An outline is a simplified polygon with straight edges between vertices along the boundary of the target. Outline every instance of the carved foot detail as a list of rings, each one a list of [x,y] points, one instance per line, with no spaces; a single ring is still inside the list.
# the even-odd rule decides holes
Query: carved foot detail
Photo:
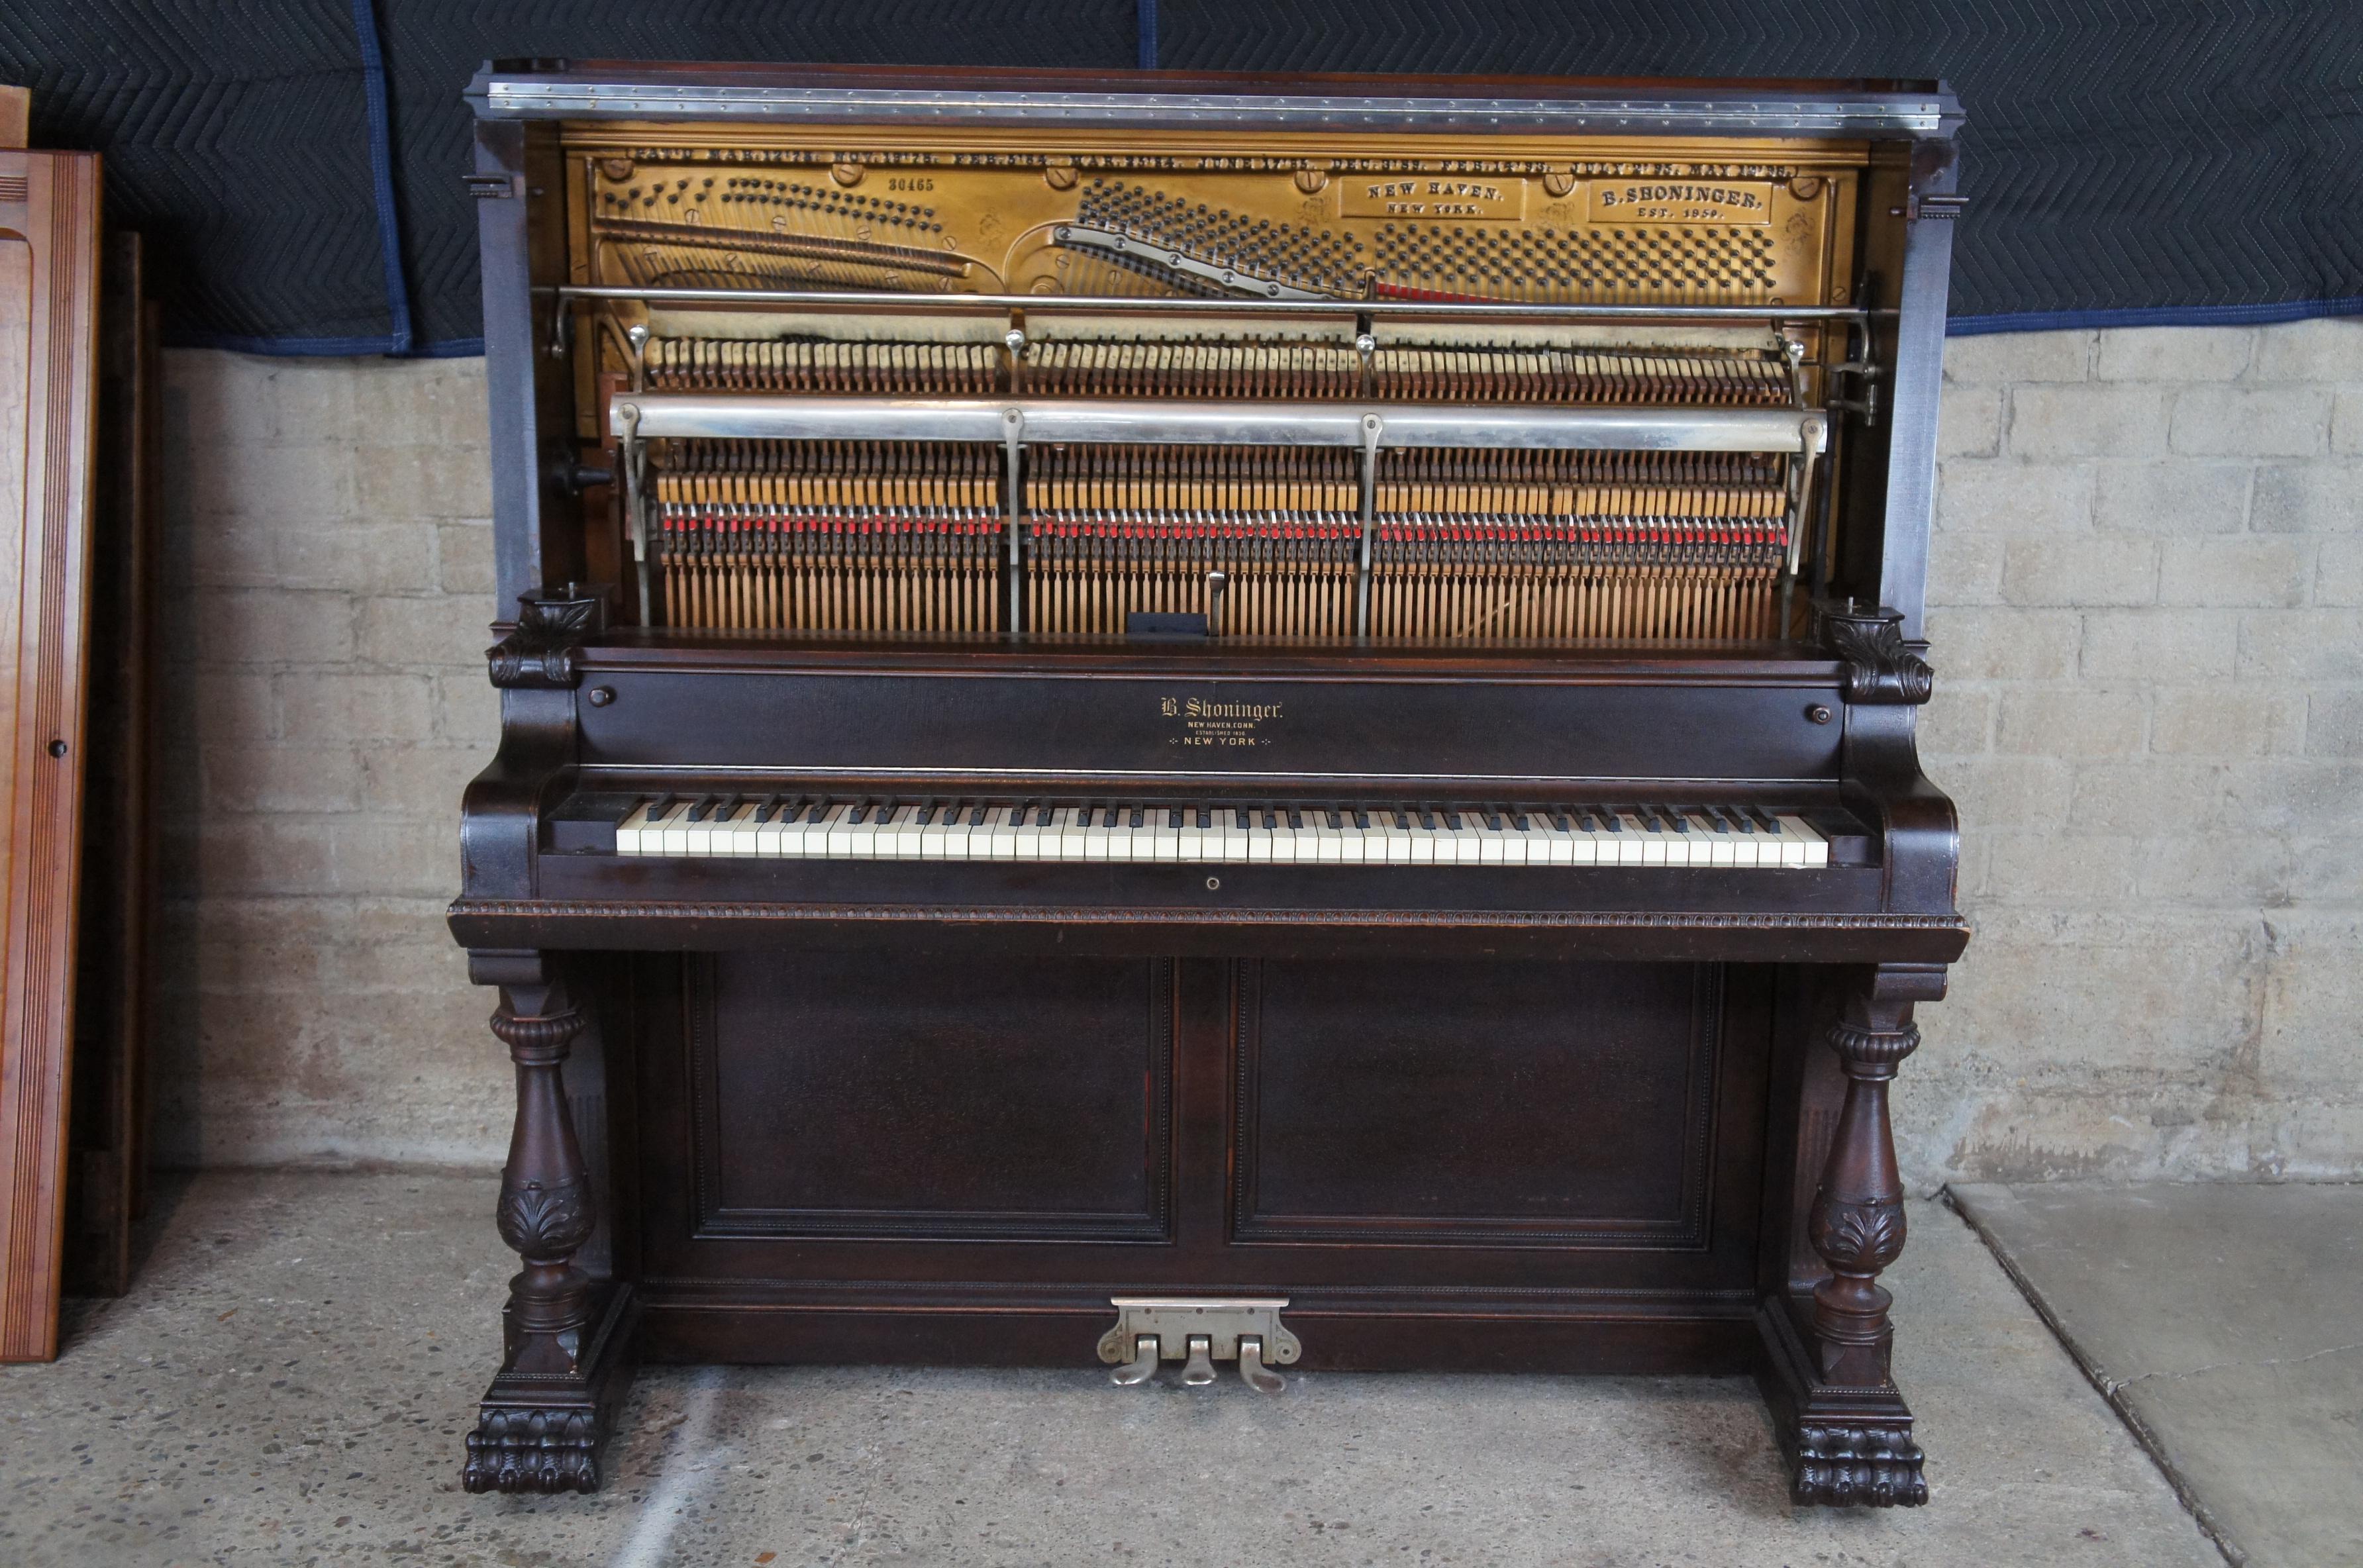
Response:
[[[593,1493],[601,1485],[596,1455],[598,1435],[593,1413],[586,1409],[505,1407],[483,1408],[477,1429],[467,1436],[462,1484],[469,1493]]]
[[[1805,1425],[1799,1428],[1797,1452],[1791,1498],[1799,1505],[1845,1507],[1916,1507],[1927,1502],[1927,1490],[1923,1473],[1924,1453],[1913,1441],[1910,1427]]]

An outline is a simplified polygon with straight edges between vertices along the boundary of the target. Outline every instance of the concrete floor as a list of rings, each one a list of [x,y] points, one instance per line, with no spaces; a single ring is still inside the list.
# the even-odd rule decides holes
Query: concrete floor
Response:
[[[2222,1563],[2159,1474],[1965,1224],[1941,1206],[1914,1205],[1913,1242],[1890,1278],[1899,1302],[1898,1376],[1920,1414],[1933,1501],[1918,1511],[1792,1511],[1768,1422],[1751,1385],[1729,1380],[1304,1375],[1270,1399],[1226,1379],[1210,1390],[1113,1388],[1080,1346],[1074,1370],[661,1369],[640,1375],[600,1496],[535,1500],[466,1496],[456,1485],[460,1437],[493,1362],[497,1306],[513,1263],[493,1234],[490,1179],[394,1176],[214,1175],[164,1192],[134,1295],[74,1311],[58,1364],[8,1368],[0,1383],[0,1562],[10,1564],[1181,1564],[1786,1568]]]
[[[1955,1189],[1963,1209],[2025,1286],[2072,1352],[2137,1430],[2234,1559],[2269,1568],[2363,1563],[2363,1187],[2216,1185],[1975,1187]]]

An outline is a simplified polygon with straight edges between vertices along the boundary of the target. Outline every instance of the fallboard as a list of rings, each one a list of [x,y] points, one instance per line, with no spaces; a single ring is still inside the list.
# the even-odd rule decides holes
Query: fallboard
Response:
[[[581,762],[603,768],[792,769],[798,773],[1242,778],[1829,781],[1839,777],[1844,709],[1836,666],[1817,659],[1692,665],[1460,667],[1336,660],[1260,664],[1198,657],[860,665],[781,656],[759,663],[641,657],[613,649],[590,652],[578,711]]]

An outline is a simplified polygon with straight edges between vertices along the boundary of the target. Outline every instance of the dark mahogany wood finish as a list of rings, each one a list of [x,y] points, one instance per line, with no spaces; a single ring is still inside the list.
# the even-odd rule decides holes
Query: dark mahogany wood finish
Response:
[[[1890,1298],[1878,1281],[1904,1240],[1888,1090],[1968,933],[1956,909],[1953,808],[1919,773],[1913,728],[1929,683],[1917,626],[1949,212],[1955,116],[1882,154],[1866,287],[1893,395],[1847,445],[1847,571],[1811,642],[1688,651],[896,643],[605,632],[570,585],[586,568],[577,495],[557,482],[572,395],[548,354],[558,214],[534,183],[554,159],[554,126],[503,114],[480,89],[479,170],[492,196],[482,204],[502,585],[520,612],[494,626],[504,741],[464,803],[464,888],[450,914],[516,1069],[518,1106],[497,1223],[523,1261],[506,1312],[505,1359],[467,1446],[470,1489],[593,1489],[609,1415],[635,1359],[1086,1364],[1120,1295],[1285,1294],[1306,1367],[1757,1373],[1805,1503],[1911,1505],[1926,1497],[1908,1409],[1889,1377]],[[1566,800],[1701,799],[1825,813],[1861,841],[1825,870],[1755,874],[1328,867],[623,860],[612,823],[643,791],[772,789],[806,779],[908,793]],[[1036,80],[536,62],[507,80],[745,86],[1041,88]],[[1206,755],[1178,747],[1162,699],[1206,692],[1280,709],[1254,750]],[[1635,84],[1356,82],[1356,93],[1507,91],[1607,103]],[[1836,102],[1897,84],[1649,84],[1687,103],[1773,92]],[[1275,92],[1274,83],[1191,78],[1190,91]],[[1127,75],[1063,89],[1136,93],[1155,82]]]

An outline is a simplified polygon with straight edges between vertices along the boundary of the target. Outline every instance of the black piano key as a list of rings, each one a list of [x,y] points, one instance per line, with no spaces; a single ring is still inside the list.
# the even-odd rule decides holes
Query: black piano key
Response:
[[[1173,830],[1181,830],[1184,825],[1184,812],[1180,806],[1169,809],[1167,826]]]
[[[693,803],[685,818],[688,823],[698,823],[705,820],[717,801],[717,797],[709,794],[700,796]]]
[[[1211,807],[1203,803],[1196,808],[1196,825],[1202,832],[1211,830],[1215,825]]]
[[[1534,814],[1522,808],[1513,806],[1506,814],[1507,822],[1512,831],[1525,833],[1531,831],[1529,818]]]
[[[987,803],[978,802],[971,808],[969,825],[972,828],[984,826],[990,807]]]
[[[1138,806],[1133,806],[1129,812],[1129,827],[1134,830],[1138,830],[1144,827],[1144,809]]]
[[[1447,808],[1441,814],[1447,831],[1457,833],[1463,830],[1462,813],[1456,809]]]
[[[1292,832],[1301,832],[1304,828],[1301,812],[1294,809],[1288,809],[1284,812],[1288,828]]]
[[[1340,811],[1333,808],[1323,813],[1327,826],[1334,831],[1342,831],[1344,823]]]
[[[640,796],[633,799],[615,820],[618,828],[643,807],[651,805],[657,801],[657,797]],[[651,819],[655,813],[651,812]]]
[[[1435,812],[1431,808],[1422,807],[1416,811],[1419,829],[1432,833],[1437,830],[1437,820]]]
[[[1370,813],[1365,810],[1355,810],[1350,812],[1355,827],[1363,832],[1369,832],[1372,826]]]
[[[1250,811],[1247,808],[1239,807],[1235,809],[1236,827],[1241,831],[1248,830],[1252,826]]]
[[[1037,827],[1048,827],[1052,825],[1055,813],[1058,808],[1047,801],[1038,806],[1036,821]]]
[[[1552,826],[1561,833],[1570,833],[1575,831],[1575,825],[1567,811],[1559,810],[1550,812],[1549,819]]]
[[[1731,823],[1724,809],[1720,807],[1711,806],[1705,809],[1714,833],[1718,834],[1728,835],[1731,831]]]
[[[1779,836],[1780,827],[1777,818],[1760,807],[1751,805],[1744,808],[1758,824],[1760,831],[1775,836]]]
[[[1688,834],[1691,826],[1686,811],[1681,808],[1674,808],[1663,813],[1675,833]]]
[[[1602,828],[1606,832],[1612,834],[1620,834],[1623,830],[1623,823],[1619,812],[1614,807],[1605,807],[1601,809],[1599,815]]]
[[[752,822],[760,826],[771,821],[779,809],[782,798],[776,791],[765,795],[758,802]]]
[[[1262,810],[1263,826],[1267,832],[1277,832],[1279,825],[1279,814],[1277,809],[1272,807],[1267,807]]]
[[[1504,815],[1499,808],[1488,808],[1481,814],[1483,826],[1490,831],[1498,832],[1504,831]]]

